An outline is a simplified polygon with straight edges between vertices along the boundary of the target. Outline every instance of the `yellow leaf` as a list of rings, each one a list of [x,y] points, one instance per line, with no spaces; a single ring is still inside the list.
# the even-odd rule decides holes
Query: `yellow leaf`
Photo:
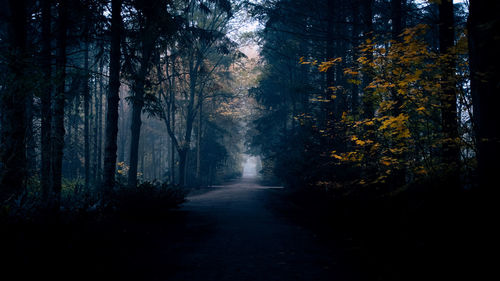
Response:
[[[367,142],[358,139],[357,141],[356,139],[356,144],[361,145],[359,146],[364,146],[366,143]]]
[[[336,155],[336,151],[332,151],[331,153],[331,157],[335,158],[339,160],[342,160],[343,158],[343,157],[337,154]]]

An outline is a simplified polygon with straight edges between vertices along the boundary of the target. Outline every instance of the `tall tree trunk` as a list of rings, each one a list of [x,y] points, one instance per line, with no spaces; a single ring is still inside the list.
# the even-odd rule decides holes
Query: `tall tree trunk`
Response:
[[[68,14],[67,1],[59,1],[58,18],[58,25],[56,59],[56,68],[58,85],[52,99],[53,105],[52,103],[51,144],[51,162],[52,184],[51,190],[52,194],[51,199],[51,206],[55,211],[59,210],[61,191],[61,177],[64,142],[65,129],[64,126],[64,116],[65,94],[66,66],[67,14]]]
[[[500,22],[498,18],[498,12],[500,9],[500,1],[470,0],[469,31],[469,43],[471,82],[471,89],[473,102],[475,125],[475,130],[478,147],[478,169],[480,188],[485,194],[491,194],[494,187],[494,183],[498,181],[498,171],[500,155],[500,131],[498,127],[500,123],[500,115],[498,112],[498,106],[500,103],[500,84],[498,80],[500,76],[500,59],[498,55],[498,50],[500,50]]]
[[[128,185],[134,188],[137,184],[138,147],[139,145],[140,133],[142,121],[141,120],[141,115],[144,104],[145,84],[146,76],[149,70],[149,65],[152,54],[154,42],[153,34],[144,34],[142,40],[142,56],[139,69],[134,82],[133,89],[132,114],[130,156],[130,165],[128,177]],[[146,26],[144,30],[149,30]]]
[[[397,40],[399,36],[402,32],[404,27],[403,23],[402,8],[402,1],[404,0],[391,0],[391,10],[392,32],[392,38],[393,40]]]
[[[187,154],[188,150],[183,147],[178,151],[179,159],[179,186],[183,187],[185,186],[185,182],[186,176],[185,178],[186,170],[187,158]]]
[[[149,169],[148,169],[150,173],[151,179],[157,179],[157,175],[156,170],[157,172],[157,166],[155,154],[156,154],[155,147],[155,141],[153,137],[150,137],[151,158]],[[162,153],[160,152],[158,151],[158,153]]]
[[[105,135],[105,144],[103,176],[103,181],[101,190],[103,199],[106,203],[110,199],[110,195],[114,187],[117,151],[118,117],[119,119],[118,110],[120,98],[119,96],[120,80],[120,58],[121,54],[120,50],[121,28],[122,21],[121,16],[121,0],[112,0],[112,13],[111,32],[112,36],[111,40],[110,61],[110,69],[109,88],[107,94],[106,126]]]
[[[443,144],[443,164],[447,165],[450,172],[452,173],[451,178],[452,182],[448,185],[455,187],[459,184],[459,176],[458,169],[460,161],[460,153],[458,143],[458,124],[457,107],[456,103],[457,95],[455,71],[456,64],[453,50],[455,33],[454,24],[453,0],[442,0],[439,4],[439,47],[441,55],[447,56],[442,66],[443,78],[441,83],[443,91],[441,96],[442,116],[442,124],[445,140]]]
[[[170,180],[172,184],[175,184],[175,171],[176,173],[175,154],[176,150],[175,148],[175,144],[171,136],[170,147]],[[173,134],[175,134],[175,106],[176,105],[172,104],[171,109],[171,116],[170,120],[171,122],[171,126]],[[172,90],[171,93],[171,101],[174,102],[173,95],[174,95]]]
[[[118,119],[118,130],[119,136],[118,157],[118,162],[125,162],[125,154],[126,138],[126,134],[125,134],[127,126],[126,121],[128,119],[128,115],[125,115],[125,111],[123,99],[122,98],[121,100],[118,94],[118,98],[120,99],[118,108],[119,108]]]
[[[141,114],[144,103],[143,99],[144,91],[144,86],[143,81],[138,81],[140,82],[136,82],[133,100],[132,105],[132,117],[130,131],[131,129],[130,154],[130,159],[128,177],[128,183],[129,187],[135,187],[137,184],[138,158],[138,154],[140,135],[141,125],[142,123],[141,118]]]
[[[102,157],[103,153],[102,148],[103,123],[103,114],[102,110],[105,103],[103,94],[104,88],[103,75],[100,75],[99,78],[99,93],[98,91],[99,102],[97,110],[98,121],[97,126],[97,169],[98,173],[96,186],[99,187],[102,179]],[[102,63],[100,67],[99,73],[104,73],[104,63]]]
[[[99,96],[99,84],[98,80],[101,78],[97,78],[95,83],[94,92],[94,106],[93,110],[94,112],[93,117],[94,117],[93,121],[94,125],[93,132],[94,130],[93,139],[93,181],[94,185],[97,185],[99,176],[98,161],[99,160],[98,155],[99,151],[98,150],[98,141],[99,119],[99,111],[98,109],[100,105]],[[100,77],[103,73],[99,73]]]
[[[70,171],[72,178],[79,178],[79,170],[81,166],[81,163],[79,155],[80,142],[79,142],[80,110],[80,95],[75,95],[74,106],[74,122],[72,122],[73,130],[74,133],[71,135],[72,139],[71,141],[73,149],[72,166]],[[81,85],[78,86],[81,88]]]
[[[193,125],[195,120],[196,114],[195,110],[196,87],[200,62],[198,59],[197,61],[190,65],[190,81],[189,79],[190,92],[189,103],[187,109],[186,120],[186,124],[184,138],[182,145],[178,148],[179,158],[179,185],[182,187],[186,184],[186,172],[187,158],[188,152],[190,148]]]
[[[12,0],[8,2],[8,7],[2,7],[7,9],[7,29],[9,53],[7,60],[7,66],[11,76],[7,83],[1,88],[2,92],[0,98],[0,116],[1,120],[0,139],[0,203],[11,196],[12,194],[17,193],[24,189],[26,174],[26,148],[25,144],[26,136],[26,115],[25,106],[29,91],[26,86],[27,83],[24,71],[27,65],[26,56],[27,18],[26,11],[26,4],[24,0]]]
[[[203,103],[200,101],[199,115],[198,118],[197,138],[197,142],[196,163],[196,178],[197,184],[201,184],[201,144],[202,124],[202,115]]]
[[[90,111],[89,113],[90,98],[89,77],[88,72],[89,74],[89,62],[88,53],[89,55],[88,40],[85,44],[85,53],[84,60],[85,76],[83,84],[84,111],[84,162],[85,184],[85,190],[88,191],[90,183],[90,138],[89,117]]]
[[[52,0],[42,0],[42,13],[41,36],[42,46],[41,53],[42,63],[41,67],[44,77],[44,86],[41,95],[41,163],[40,167],[42,191],[42,198],[45,203],[48,199],[51,186],[50,168],[51,152],[51,146],[50,142],[51,138],[51,94],[52,90],[51,57],[51,5]]]
[[[143,180],[146,178],[145,171],[144,162],[145,164],[145,158],[144,137],[143,138],[142,144],[141,146],[141,141],[139,141],[138,155],[140,155],[139,164],[140,169],[138,170],[139,172],[142,176]]]

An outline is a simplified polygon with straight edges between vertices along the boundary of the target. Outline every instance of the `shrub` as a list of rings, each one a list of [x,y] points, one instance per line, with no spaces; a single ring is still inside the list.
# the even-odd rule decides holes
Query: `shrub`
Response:
[[[168,210],[177,207],[184,202],[187,194],[187,190],[181,188],[167,183],[161,183],[154,181],[147,181],[140,183],[137,187],[133,188],[121,185],[116,192],[115,198],[113,204],[118,212],[123,215],[137,217],[161,215],[165,213]]]

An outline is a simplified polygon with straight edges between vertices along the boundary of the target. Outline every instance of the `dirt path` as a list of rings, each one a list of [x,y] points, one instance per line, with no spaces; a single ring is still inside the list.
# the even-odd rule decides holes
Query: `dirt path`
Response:
[[[249,179],[244,179],[235,183],[217,188],[213,191],[204,194],[191,197],[181,210],[186,212],[185,236],[182,237],[182,241],[176,241],[175,251],[181,255],[172,265],[175,273],[167,280],[184,280],[188,281],[205,280],[258,280],[262,281],[267,280],[351,280],[340,266],[333,252],[320,245],[315,235],[268,208],[266,201],[271,188],[261,186]]]

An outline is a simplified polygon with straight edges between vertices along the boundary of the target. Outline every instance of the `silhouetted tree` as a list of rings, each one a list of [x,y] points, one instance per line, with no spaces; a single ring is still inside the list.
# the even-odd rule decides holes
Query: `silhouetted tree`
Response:
[[[30,85],[29,77],[27,76],[29,64],[27,50],[27,20],[26,1],[22,0],[17,0],[13,1],[5,1],[2,6],[4,10],[2,16],[5,20],[5,25],[6,33],[5,44],[2,48],[0,57],[5,65],[6,74],[4,74],[0,95],[0,198],[0,202],[2,202],[14,194],[18,194],[23,191],[26,181],[26,170],[27,166],[26,159],[26,130],[27,126],[26,113],[26,101],[29,95]]]
[[[471,78],[471,88],[474,106],[474,113],[476,130],[478,167],[479,181],[481,188],[486,192],[493,187],[498,171],[498,159],[500,159],[500,131],[498,127],[500,116],[497,111],[497,106],[500,101],[500,85],[497,78],[500,77],[500,66],[499,57],[497,53],[500,47],[500,23],[497,12],[500,7],[500,1],[490,1],[470,0],[470,12],[468,25],[469,35],[469,43]]]

